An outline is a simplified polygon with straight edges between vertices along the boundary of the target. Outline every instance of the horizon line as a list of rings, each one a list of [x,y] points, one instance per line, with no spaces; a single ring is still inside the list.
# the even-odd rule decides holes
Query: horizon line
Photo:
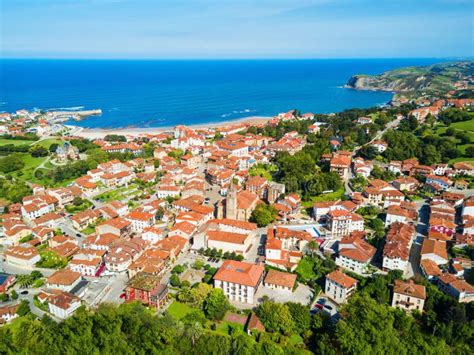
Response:
[[[0,60],[65,60],[63,61],[72,60],[94,60],[98,61],[105,60],[136,61],[230,61],[234,60],[245,61],[292,60],[369,60],[388,59],[386,60],[395,59],[429,59],[452,60],[474,60],[474,56],[421,56],[419,57],[283,57],[279,58],[271,57],[242,58],[236,57],[215,57],[203,58],[199,57],[195,58],[168,58],[158,57],[154,58],[134,57],[0,57]]]

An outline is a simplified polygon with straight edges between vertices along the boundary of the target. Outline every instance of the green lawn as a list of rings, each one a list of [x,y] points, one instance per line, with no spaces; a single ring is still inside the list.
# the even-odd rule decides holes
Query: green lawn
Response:
[[[108,202],[116,200],[121,200],[125,198],[125,197],[129,197],[134,195],[140,193],[139,188],[136,192],[132,192],[130,191],[138,187],[136,186],[138,185],[132,184],[127,187],[119,188],[111,191],[105,192],[95,197],[95,200],[99,200],[103,202]]]
[[[450,124],[450,127],[453,127],[460,130],[473,131],[474,131],[474,119],[472,119],[472,120],[460,122],[457,122]]]
[[[29,145],[35,142],[36,141],[28,140],[24,140],[6,139],[2,138],[1,140],[0,138],[0,145],[7,145],[11,144],[15,146],[24,145]]]
[[[344,196],[345,191],[344,188],[342,188],[338,190],[331,193],[323,194],[311,198],[311,200],[302,202],[302,206],[306,208],[312,207],[315,202],[332,201],[336,201],[340,199]]]
[[[176,301],[174,301],[169,307],[167,310],[170,314],[171,316],[177,320],[180,320],[193,310],[193,308],[186,304]]]
[[[218,323],[216,328],[216,332],[227,335],[229,335],[229,334],[231,327],[233,328],[237,328],[241,331],[244,331],[244,327],[242,324],[238,323],[231,322],[225,321],[221,321],[223,322]]]
[[[65,207],[66,211],[70,213],[76,213],[81,212],[86,210],[92,206],[92,203],[89,201],[85,199],[84,199],[82,204],[78,206],[76,206],[72,204]]]

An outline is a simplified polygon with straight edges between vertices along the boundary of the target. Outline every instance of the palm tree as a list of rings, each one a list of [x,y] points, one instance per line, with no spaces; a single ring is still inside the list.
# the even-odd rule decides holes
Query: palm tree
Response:
[[[193,346],[195,346],[195,343],[197,340],[202,334],[202,325],[198,322],[194,322],[187,327],[185,331],[186,336],[191,340]]]
[[[311,255],[312,257],[314,256],[314,252],[318,247],[318,243],[316,241],[312,240],[308,243],[307,248],[311,251]]]

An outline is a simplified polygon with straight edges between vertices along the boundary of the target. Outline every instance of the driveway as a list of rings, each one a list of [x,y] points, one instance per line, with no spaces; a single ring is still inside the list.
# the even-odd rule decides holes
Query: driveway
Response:
[[[271,299],[275,301],[280,303],[291,302],[299,303],[304,305],[308,305],[311,301],[313,294],[313,290],[306,285],[299,283],[297,288],[293,292],[289,291],[272,289],[261,285],[258,290],[255,296],[256,301],[255,304],[261,303],[263,296],[267,296]]]

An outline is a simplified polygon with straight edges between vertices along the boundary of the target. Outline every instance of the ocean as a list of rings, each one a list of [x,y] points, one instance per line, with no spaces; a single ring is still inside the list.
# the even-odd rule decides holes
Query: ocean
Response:
[[[160,127],[220,122],[252,116],[270,116],[296,108],[304,112],[329,113],[357,107],[362,108],[388,103],[392,93],[382,92],[356,91],[342,87],[353,74],[376,74],[399,67],[415,65],[428,65],[441,61],[437,59],[371,59],[283,60],[48,60],[0,59],[0,111],[11,112],[21,109],[56,109],[60,110],[101,109],[104,113],[100,116],[93,116],[79,122],[70,123],[90,128]]]

